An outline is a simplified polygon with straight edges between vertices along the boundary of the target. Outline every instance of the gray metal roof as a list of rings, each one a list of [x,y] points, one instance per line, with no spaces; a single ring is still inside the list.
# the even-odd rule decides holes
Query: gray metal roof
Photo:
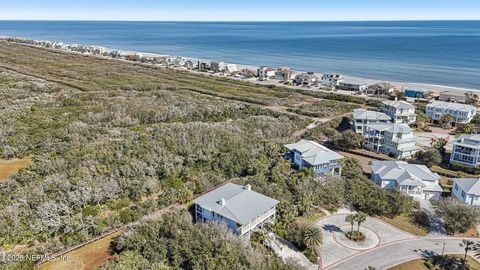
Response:
[[[356,120],[382,120],[391,121],[391,117],[383,113],[375,111],[372,111],[364,109],[354,109],[353,112],[353,118]]]
[[[469,147],[477,147],[477,149],[480,145],[480,134],[464,134],[460,136],[454,141],[454,144],[459,145],[461,145]]]
[[[238,224],[245,225],[278,204],[278,201],[269,197],[251,190],[247,187],[242,186],[231,183],[229,183],[212,191],[194,200],[194,203],[205,209],[209,210],[238,223]],[[222,198],[226,202],[222,206]]]
[[[310,165],[315,166],[328,163],[332,161],[343,159],[344,157],[322,145],[316,142],[312,141],[304,140],[300,140],[299,142],[285,145],[285,147],[292,151],[295,150],[301,153],[302,159],[310,164]]]
[[[385,100],[387,101],[383,101],[383,104],[394,107],[394,108],[401,109],[414,109],[415,107],[415,106],[407,102],[403,101],[399,101]]]
[[[451,180],[458,185],[466,194],[472,194],[476,196],[480,196],[480,179],[472,178],[457,178]]]
[[[385,123],[379,123],[381,124],[371,124],[365,125],[369,128],[380,131],[388,131],[392,133],[401,133],[405,134],[413,132],[413,130],[406,124]]]
[[[427,107],[440,108],[445,110],[464,111],[476,111],[476,109],[475,107],[470,105],[457,103],[449,102],[438,101],[434,101],[427,105]]]
[[[400,185],[406,185],[426,187],[433,191],[442,191],[442,188],[438,185],[439,175],[430,171],[425,165],[411,164],[404,161],[382,161],[374,160],[371,165],[373,174],[377,174],[382,180],[391,180],[395,181]]]

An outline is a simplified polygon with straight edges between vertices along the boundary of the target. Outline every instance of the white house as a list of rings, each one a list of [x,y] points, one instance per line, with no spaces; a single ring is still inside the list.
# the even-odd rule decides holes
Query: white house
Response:
[[[257,75],[260,81],[264,81],[275,77],[275,75],[276,69],[272,67],[268,67],[262,66],[257,71]]]
[[[438,200],[440,197],[443,191],[438,182],[441,177],[437,174],[432,172],[424,165],[410,164],[403,161],[376,161],[372,161],[372,173],[371,177],[373,181],[383,189],[392,190],[397,190],[404,194],[409,196],[418,201],[421,200]]]
[[[275,79],[280,81],[287,82],[291,81],[293,80],[295,76],[295,72],[289,68],[287,67],[281,67],[275,71]]]
[[[275,220],[276,205],[280,202],[276,200],[251,190],[251,185],[243,186],[238,185],[229,183],[201,196],[194,200],[196,221],[210,221],[223,223],[236,234],[248,238],[252,231],[268,223],[273,224]]]
[[[464,178],[458,178],[456,179],[452,179],[453,183],[452,192],[452,196],[456,198],[461,202],[469,205],[473,205],[480,206],[480,179],[476,178],[472,179]]]
[[[391,117],[394,123],[400,124],[404,123],[407,124],[411,124],[416,121],[415,106],[407,102],[403,101],[394,101],[388,100],[383,102],[382,110],[386,114]]]
[[[383,113],[375,111],[371,111],[364,109],[354,109],[353,112],[353,118],[352,127],[355,132],[363,135],[365,131],[365,126],[370,124],[389,123],[392,119],[387,115]]]
[[[367,84],[359,81],[353,80],[344,80],[338,82],[337,89],[342,90],[353,91],[360,92],[364,92],[367,88],[368,87]]]
[[[225,69],[225,73],[230,74],[234,74],[238,72],[238,68],[236,64],[226,64]]]
[[[323,74],[320,83],[321,85],[326,87],[333,88],[337,87],[339,83],[343,81],[343,76],[339,74],[333,73],[325,73],[327,74]]]
[[[470,105],[464,104],[447,102],[439,101],[434,101],[426,106],[426,115],[433,121],[440,121],[444,115],[448,114],[452,116],[454,120],[453,121],[454,124],[464,124],[468,123],[473,119],[477,112],[476,107]]]
[[[226,65],[223,61],[217,62],[213,61],[210,63],[211,69],[215,72],[221,72],[225,71]]]
[[[460,136],[454,141],[453,146],[452,153],[450,157],[450,163],[457,163],[473,167],[480,167],[480,134],[475,134],[469,135],[465,134]]]
[[[309,73],[304,73],[300,74],[295,77],[294,82],[298,85],[307,86],[311,86],[317,83],[318,81],[318,77],[312,72],[307,72]]]
[[[366,125],[364,134],[365,142],[365,148],[401,159],[410,157],[420,150],[416,145],[416,140],[413,134],[413,130],[406,124],[383,123],[381,124],[374,124]]]
[[[287,159],[292,161],[299,169],[313,167],[315,173],[324,175],[329,174],[339,176],[341,175],[341,161],[344,157],[316,142],[312,141],[304,140],[298,141],[300,142],[284,145],[289,151],[286,156]]]
[[[440,92],[439,97],[439,99],[440,101],[451,102],[466,103],[467,99],[466,93],[455,91],[446,90],[448,91],[444,91]]]

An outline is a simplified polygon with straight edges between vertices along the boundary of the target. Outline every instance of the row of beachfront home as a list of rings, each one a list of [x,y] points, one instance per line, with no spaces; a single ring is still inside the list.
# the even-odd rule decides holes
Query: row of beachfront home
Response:
[[[450,114],[453,118],[453,121],[456,125],[469,123],[474,117],[476,115],[477,111],[476,107],[470,105],[457,103],[448,102],[440,101],[433,101],[426,106],[426,115],[433,121],[440,121],[444,115]]]

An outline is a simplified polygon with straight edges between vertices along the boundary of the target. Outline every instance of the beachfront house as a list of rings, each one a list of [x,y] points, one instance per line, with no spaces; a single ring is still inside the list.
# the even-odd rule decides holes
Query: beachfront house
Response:
[[[448,114],[452,116],[453,120],[452,124],[456,126],[460,124],[461,125],[468,123],[473,119],[477,112],[476,107],[470,105],[457,103],[448,102],[440,101],[433,101],[426,106],[426,116],[431,119],[432,122],[439,122],[443,116]]]
[[[318,77],[312,72],[307,72],[309,73],[304,73],[300,74],[295,77],[294,82],[296,85],[307,86],[312,86],[318,83]]]
[[[322,74],[322,77],[320,81],[320,85],[326,87],[332,88],[336,88],[337,87],[339,83],[343,81],[343,76],[339,74],[333,73],[324,73],[326,74]]]
[[[411,157],[420,150],[416,145],[416,140],[413,134],[413,130],[406,124],[382,123],[380,124],[375,124],[365,125],[365,130],[364,134],[365,142],[364,147],[370,150],[381,153],[400,159]]]
[[[439,100],[442,101],[447,102],[466,103],[467,99],[467,97],[464,92],[457,91],[453,91],[447,90],[448,91],[444,91],[440,92],[439,96]]]
[[[349,79],[349,80],[338,81],[337,89],[342,90],[350,91],[363,92],[367,89],[368,85],[365,83],[359,81]]]
[[[226,67],[226,64],[222,61],[216,62],[218,61],[213,61],[210,63],[211,69],[214,72],[224,72]]]
[[[325,175],[341,176],[341,161],[344,157],[316,142],[307,140],[300,140],[299,142],[285,145],[289,152],[286,155],[286,159],[292,161],[298,169],[307,168],[312,167],[316,174]]]
[[[453,185],[451,195],[456,198],[461,202],[465,204],[471,205],[480,206],[480,179],[476,178],[458,178],[452,179]]]
[[[262,81],[266,81],[266,80],[275,78],[275,75],[276,69],[272,67],[261,66],[257,71],[257,75],[259,80]]]
[[[232,75],[237,73],[239,72],[238,68],[236,64],[226,64],[225,67],[225,73],[228,74]]]
[[[354,109],[353,112],[353,116],[352,127],[355,132],[359,134],[363,135],[365,131],[366,131],[365,126],[371,124],[387,123],[391,122],[391,117],[383,113],[375,111],[371,111],[364,109]]]
[[[453,146],[452,153],[450,157],[450,163],[456,163],[472,167],[480,167],[480,134],[475,134],[469,135],[465,134],[460,136],[454,141]]]
[[[236,234],[249,239],[250,233],[266,224],[273,224],[275,220],[276,205],[280,202],[274,199],[256,192],[252,190],[250,185],[242,186],[233,183],[229,183],[199,197],[193,201],[195,206],[195,220],[198,222],[218,222],[224,224]]]
[[[287,67],[281,67],[275,71],[275,79],[279,81],[286,82],[291,82],[295,77],[295,72],[289,68]]]
[[[405,97],[410,98],[427,98],[430,94],[431,93],[427,90],[423,89],[406,89],[404,92]]]
[[[392,100],[383,101],[382,110],[383,112],[392,118],[393,123],[400,124],[404,123],[407,124],[411,124],[416,121],[415,106],[407,102],[403,101]]]
[[[371,179],[384,190],[396,190],[418,201],[423,200],[437,200],[440,198],[443,191],[439,184],[440,176],[437,174],[430,171],[425,165],[411,164],[404,161],[381,161],[373,160],[371,166],[372,170]]]

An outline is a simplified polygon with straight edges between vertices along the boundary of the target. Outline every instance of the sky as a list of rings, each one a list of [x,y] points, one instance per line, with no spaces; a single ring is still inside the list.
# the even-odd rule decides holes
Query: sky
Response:
[[[59,0],[0,0],[0,20],[84,20],[171,21],[301,21],[398,20],[480,20],[480,0],[328,0],[201,0]]]

